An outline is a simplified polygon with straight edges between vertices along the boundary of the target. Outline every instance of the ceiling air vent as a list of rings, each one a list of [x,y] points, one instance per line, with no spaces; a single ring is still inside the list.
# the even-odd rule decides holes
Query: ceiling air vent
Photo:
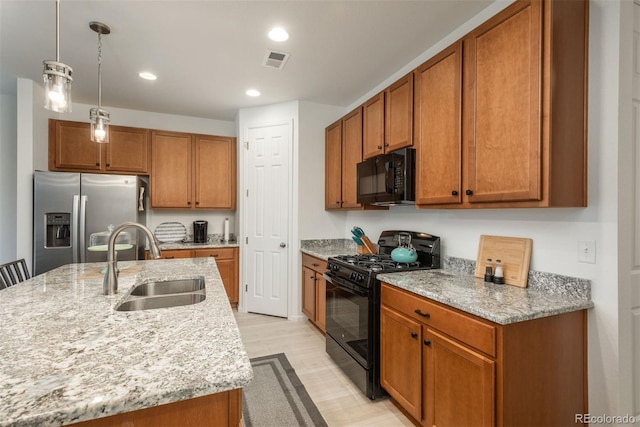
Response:
[[[267,67],[279,69],[283,69],[290,55],[287,53],[270,50],[268,50],[266,55],[264,64],[263,65]]]

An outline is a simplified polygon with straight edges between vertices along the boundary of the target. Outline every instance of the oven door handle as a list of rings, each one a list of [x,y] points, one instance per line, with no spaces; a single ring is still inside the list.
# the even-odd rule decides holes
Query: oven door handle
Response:
[[[334,276],[329,275],[325,272],[323,275],[326,281],[347,292],[357,296],[366,297],[368,296],[368,292],[361,287],[353,284],[349,282]]]

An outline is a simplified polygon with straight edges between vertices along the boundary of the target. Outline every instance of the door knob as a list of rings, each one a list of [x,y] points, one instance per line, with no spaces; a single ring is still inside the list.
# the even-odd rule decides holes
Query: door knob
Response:
[[[282,248],[285,248],[286,247],[286,243],[285,242],[281,242],[279,246]]]

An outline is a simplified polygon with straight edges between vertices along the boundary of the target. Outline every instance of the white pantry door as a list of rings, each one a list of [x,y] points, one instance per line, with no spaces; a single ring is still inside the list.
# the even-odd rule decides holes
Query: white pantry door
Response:
[[[246,309],[250,312],[284,317],[288,316],[288,254],[289,250],[288,233],[291,199],[289,179],[291,132],[290,123],[248,128],[247,132],[248,150],[245,199],[246,209],[246,230],[245,253],[248,269],[246,273]]]

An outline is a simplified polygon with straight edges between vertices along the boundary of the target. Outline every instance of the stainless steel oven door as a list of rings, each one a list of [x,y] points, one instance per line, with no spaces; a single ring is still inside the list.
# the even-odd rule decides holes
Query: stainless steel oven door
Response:
[[[371,358],[369,354],[370,320],[370,305],[369,290],[352,283],[325,273],[324,277],[332,286],[327,286],[326,297],[326,333],[330,336],[363,367],[368,369],[371,365]]]

